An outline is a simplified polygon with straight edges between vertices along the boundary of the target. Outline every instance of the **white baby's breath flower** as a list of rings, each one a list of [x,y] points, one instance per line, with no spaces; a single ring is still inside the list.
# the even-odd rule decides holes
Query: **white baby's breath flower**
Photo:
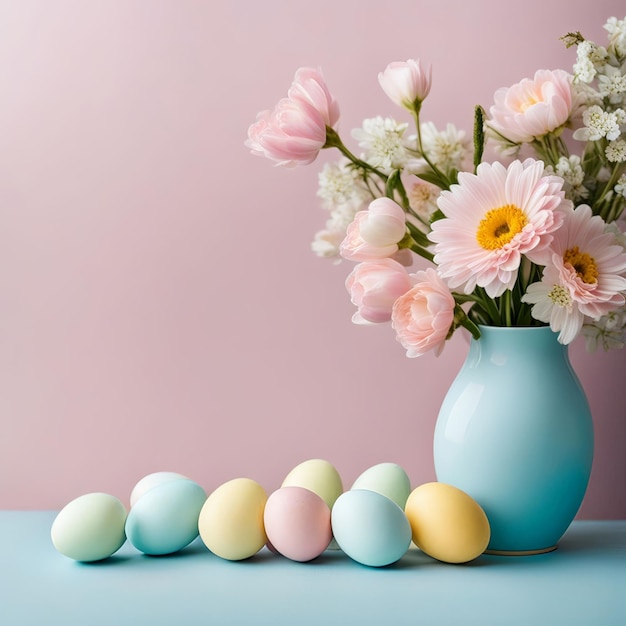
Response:
[[[598,90],[601,96],[608,98],[610,102],[614,104],[622,102],[626,91],[626,75],[622,74],[621,69],[608,65],[606,65],[602,74],[598,75]]]
[[[408,126],[408,123],[399,123],[393,119],[377,116],[377,117],[364,120],[362,128],[352,130],[352,135],[359,143],[359,147],[365,150],[364,161],[388,174],[393,169],[402,168],[409,157],[403,142],[403,135]]]
[[[314,239],[311,244],[311,249],[317,256],[325,258],[335,258],[339,263],[341,259],[339,252],[339,247],[343,238],[341,233],[327,229],[318,231],[314,236]]]
[[[421,125],[422,146],[425,153],[428,157],[436,166],[445,171],[449,171],[453,169],[461,170],[466,168],[467,164],[467,160],[470,154],[470,143],[464,131],[459,131],[453,124],[448,123],[445,130],[439,131],[433,122],[426,122]]]
[[[349,160],[343,159],[335,163],[326,163],[318,176],[319,185],[317,194],[322,200],[323,207],[330,210],[346,206],[355,210],[359,210],[372,198],[357,169],[348,167]]]
[[[586,40],[577,45],[577,60],[573,67],[574,77],[575,82],[591,83],[595,77],[599,68],[600,68],[606,63],[608,56],[606,49],[597,45],[591,41]]]
[[[604,111],[599,105],[593,105],[586,110],[583,114],[583,119],[584,127],[576,130],[573,134],[574,139],[586,141],[595,141],[604,137],[610,140],[614,140],[618,138],[620,134],[620,126],[626,119],[626,113],[621,109],[617,109],[612,112]]]
[[[582,334],[585,338],[586,350],[589,352],[595,352],[600,346],[606,351],[613,349],[622,349],[626,344],[626,305],[615,311],[609,313],[596,321],[590,320],[585,323],[582,328]]]
[[[626,174],[622,174],[618,180],[614,188],[615,193],[624,196],[626,199]]]
[[[405,185],[408,199],[411,208],[426,224],[430,219],[431,215],[437,210],[437,202],[441,189],[437,186],[417,178],[415,178]]]
[[[569,157],[561,156],[554,169],[550,166],[546,167],[546,173],[553,173],[564,179],[565,183],[563,187],[566,197],[576,203],[576,202],[589,196],[589,191],[584,185],[585,175],[581,165],[581,158],[575,154]]]
[[[620,20],[615,17],[610,17],[604,27],[604,29],[608,32],[609,46],[609,52],[613,52],[616,56],[621,57],[626,56],[626,18]]]
[[[626,161],[626,141],[623,139],[619,139],[619,140],[611,142],[606,146],[605,153],[606,157],[609,162],[617,163]]]
[[[324,229],[317,232],[311,245],[312,251],[318,256],[326,258],[334,258],[336,263],[341,262],[340,249],[340,245],[346,235],[347,228],[353,220],[358,209],[348,204],[344,204],[339,206],[332,210],[329,218],[326,222]]]

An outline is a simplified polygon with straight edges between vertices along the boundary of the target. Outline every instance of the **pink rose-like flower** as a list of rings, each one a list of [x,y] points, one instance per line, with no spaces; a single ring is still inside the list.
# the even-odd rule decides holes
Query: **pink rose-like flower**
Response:
[[[294,167],[298,165],[305,165],[313,162],[324,145],[326,140],[326,126],[321,114],[309,104],[284,98],[277,105],[273,111],[265,111],[258,114],[257,121],[248,129],[248,138],[245,144],[253,154],[264,156],[285,167]]]
[[[566,123],[572,111],[573,101],[571,75],[562,70],[538,70],[532,79],[526,79],[508,88],[499,88],[494,95],[494,104],[490,109],[490,126],[510,141],[517,143],[529,142],[554,130]]]
[[[407,351],[407,357],[413,358],[424,354],[433,349],[437,357],[442,352],[446,338],[453,323],[454,317],[455,300],[446,285],[433,268],[429,268],[411,275],[417,283],[408,291],[396,300],[392,309],[392,326],[396,332],[397,339]]]
[[[320,69],[303,67],[298,69],[288,93],[288,97],[292,100],[297,101],[302,101],[308,103],[316,109],[321,115],[326,125],[333,128],[339,119],[339,106],[330,92],[326,84]]]
[[[416,102],[422,102],[428,95],[431,87],[432,75],[432,67],[426,72],[423,67],[420,60],[409,59],[405,62],[391,62],[384,71],[379,73],[378,77],[379,83],[386,95],[396,104],[412,111]]]
[[[288,93],[288,97],[281,99],[274,109],[259,113],[256,122],[249,127],[245,144],[253,154],[264,156],[285,167],[292,167],[309,164],[315,160],[319,152],[325,146],[327,128],[335,125],[339,117],[338,105],[328,90],[320,71],[309,68],[300,68],[297,72]]]
[[[353,270],[346,280],[346,287],[350,294],[352,303],[357,306],[358,310],[352,317],[353,322],[359,324],[373,324],[387,322],[391,319],[391,313],[394,302],[411,288],[412,282],[405,268],[397,262],[389,258],[379,259],[379,260],[360,263]]]
[[[398,243],[404,238],[406,231],[405,214],[403,209],[391,199],[384,197],[376,199],[370,203],[368,210],[358,212],[353,221],[348,227],[346,235],[340,247],[341,256],[346,259],[354,261],[365,261],[390,257],[399,251]]]

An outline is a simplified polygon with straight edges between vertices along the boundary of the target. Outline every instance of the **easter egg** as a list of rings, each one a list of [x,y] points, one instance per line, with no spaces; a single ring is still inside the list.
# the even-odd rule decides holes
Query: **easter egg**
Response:
[[[303,487],[287,486],[274,491],[267,500],[264,512],[264,526],[271,549],[294,561],[309,561],[319,556],[328,546],[332,538],[330,509],[324,500],[313,492]]]
[[[391,499],[374,491],[359,489],[344,492],[336,501],[331,513],[331,523],[334,537],[341,550],[354,560],[364,565],[379,567],[391,564],[399,560],[408,550],[411,540],[411,528],[403,510]]]
[[[375,465],[369,468],[359,475],[352,485],[351,489],[366,489],[377,492],[393,500],[403,510],[410,491],[410,480],[404,469],[400,466],[394,463],[387,462]]]
[[[335,501],[343,491],[343,485],[342,480],[336,468],[328,461],[321,459],[309,459],[293,468],[287,475],[282,483],[281,487],[293,486],[303,487],[312,491],[322,498],[331,510]]]
[[[161,555],[174,553],[184,548],[198,536],[198,520],[201,509],[206,500],[206,494],[203,488],[194,481],[185,478],[163,482],[145,492],[131,508],[126,521],[126,535],[131,544],[140,551],[149,555]]]
[[[203,506],[198,521],[199,534],[206,547],[217,556],[227,560],[240,560],[249,558],[258,552],[267,542],[264,526],[264,510],[267,499],[267,493],[261,485],[249,478],[236,478],[221,485],[210,494]]]
[[[482,554],[487,547],[490,537],[490,526],[486,515],[478,503],[466,493],[455,487],[444,483],[430,482],[415,488],[408,497],[405,508],[405,512],[411,526],[413,542],[425,553],[438,560],[450,563],[462,563],[470,561]]]
[[[107,493],[95,492],[83,495],[73,500],[63,507],[54,519],[51,529],[51,537],[54,547],[62,554],[77,561],[88,562],[102,560],[116,553],[126,540],[125,531],[126,509],[119,499]]]
[[[164,483],[169,482],[174,480],[187,479],[187,477],[175,472],[165,471],[159,471],[146,475],[138,481],[132,490],[130,496],[130,506],[133,507],[139,498],[152,488]]]

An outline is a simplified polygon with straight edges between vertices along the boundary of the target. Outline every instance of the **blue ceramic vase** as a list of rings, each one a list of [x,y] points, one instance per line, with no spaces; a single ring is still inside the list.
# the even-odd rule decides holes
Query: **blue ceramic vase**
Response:
[[[454,485],[471,495],[483,508],[490,522],[491,534],[488,552],[507,554],[535,554],[552,550],[575,517],[585,494],[591,470],[594,446],[592,417],[585,394],[569,360],[567,347],[558,343],[556,334],[547,327],[481,327],[481,338],[471,341],[468,357],[445,397],[436,424],[434,439],[434,461],[438,481]]]

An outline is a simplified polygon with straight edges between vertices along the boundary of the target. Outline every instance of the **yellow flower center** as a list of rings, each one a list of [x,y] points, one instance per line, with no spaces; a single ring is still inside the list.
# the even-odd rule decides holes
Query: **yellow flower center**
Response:
[[[577,245],[565,251],[563,258],[564,262],[570,265],[581,279],[584,283],[591,284],[596,283],[599,273],[594,258],[588,254],[580,251]]]
[[[529,95],[526,100],[520,103],[519,108],[520,112],[524,113],[532,106],[542,101],[538,98]]]
[[[501,248],[513,239],[515,235],[522,231],[527,222],[526,216],[520,208],[514,205],[510,204],[488,211],[479,224],[476,236],[478,242],[484,249],[491,250],[495,250]]]

